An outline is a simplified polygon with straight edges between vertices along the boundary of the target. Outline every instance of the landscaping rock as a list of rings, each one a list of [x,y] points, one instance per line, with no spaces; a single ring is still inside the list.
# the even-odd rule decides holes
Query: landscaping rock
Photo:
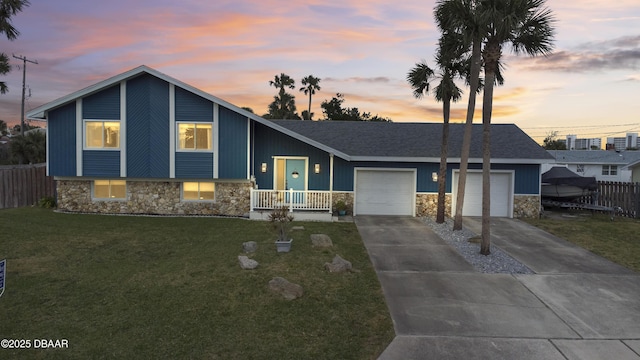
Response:
[[[293,231],[301,231],[305,229],[304,226],[294,226],[290,229]]]
[[[269,281],[269,289],[275,292],[280,294],[287,300],[293,300],[303,296],[303,289],[299,284],[292,283],[281,277],[276,277]]]
[[[312,243],[313,247],[331,247],[333,246],[331,238],[327,235],[323,234],[313,234],[310,236]]]
[[[257,249],[257,243],[254,241],[250,241],[248,242],[244,242],[243,245],[243,251],[246,253],[252,253],[256,251]]]
[[[325,263],[325,269],[329,271],[330,272],[342,272],[351,271],[352,269],[352,263],[342,258],[338,255],[337,254],[334,258],[332,263]]]
[[[238,258],[240,265],[242,269],[247,269],[251,270],[256,268],[259,264],[258,262],[245,256],[238,256]]]

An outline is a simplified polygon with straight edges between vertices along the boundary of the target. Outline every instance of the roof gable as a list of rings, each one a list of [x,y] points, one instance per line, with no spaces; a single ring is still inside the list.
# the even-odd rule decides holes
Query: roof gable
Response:
[[[144,74],[149,74],[167,82],[227,108],[257,122],[296,138],[302,141],[343,158],[348,159],[347,155],[338,150],[330,148],[323,144],[291,131],[261,117],[219,98],[183,82],[158,71],[145,65],[142,65],[133,69],[94,84],[53,101],[35,108],[26,114],[27,118],[38,119],[47,119],[47,112],[76,101],[77,99],[85,97],[103,90],[121,82],[131,79]]]

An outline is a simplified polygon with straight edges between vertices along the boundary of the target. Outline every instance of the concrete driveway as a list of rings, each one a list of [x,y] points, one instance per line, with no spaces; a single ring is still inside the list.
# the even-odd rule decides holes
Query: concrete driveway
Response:
[[[497,219],[492,223],[493,245],[498,246],[534,270],[536,275],[481,274],[477,272],[454,250],[425,225],[422,219],[405,217],[359,217],[355,221],[380,280],[393,321],[397,337],[381,355],[381,359],[640,359],[640,278],[638,274],[603,259],[519,221],[511,219]],[[465,226],[475,231],[480,219],[465,219]]]

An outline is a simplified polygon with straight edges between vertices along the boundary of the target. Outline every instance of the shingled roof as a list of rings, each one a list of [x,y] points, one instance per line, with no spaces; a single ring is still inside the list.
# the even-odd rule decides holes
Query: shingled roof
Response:
[[[424,161],[428,159],[439,159],[442,130],[442,123],[405,123],[383,122],[272,120],[275,124],[350,156],[352,160],[387,160]],[[492,162],[511,162],[539,163],[553,160],[552,156],[514,124],[491,124],[491,150]],[[448,156],[450,161],[455,161],[460,158],[464,124],[450,124],[450,134]],[[482,159],[482,124],[473,124],[470,159]]]

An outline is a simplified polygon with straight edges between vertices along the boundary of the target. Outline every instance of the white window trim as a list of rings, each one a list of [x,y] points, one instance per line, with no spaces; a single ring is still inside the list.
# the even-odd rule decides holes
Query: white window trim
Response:
[[[125,197],[123,198],[101,198],[95,197],[95,180],[91,181],[91,197],[93,201],[107,201],[118,202],[127,201],[128,199],[128,183],[129,182],[125,181]],[[111,192],[111,181],[124,181],[121,179],[97,179],[100,180],[107,180],[110,182],[109,186]]]
[[[176,152],[199,153],[214,153],[214,139],[216,135],[215,133],[214,135],[215,127],[212,122],[200,121],[175,121],[175,142]],[[210,149],[180,149],[179,146],[180,141],[179,136],[180,136],[179,131],[179,126],[182,124],[202,124],[211,126],[211,130]]]
[[[617,165],[602,165],[602,176],[618,176],[619,170]],[[612,174],[612,170],[615,170],[615,174]],[[605,168],[606,170],[606,175],[605,172]]]
[[[83,150],[98,151],[122,151],[122,123],[120,119],[82,119],[82,146]],[[86,127],[88,122],[103,122],[101,123],[110,122],[118,122],[120,125],[119,132],[118,147],[104,147],[104,143],[102,147],[88,147],[86,143],[87,137],[86,131]]]
[[[212,181],[182,181],[180,184],[180,198],[181,202],[198,203],[215,203],[216,201],[217,196],[216,183]],[[214,195],[213,200],[201,199],[194,199],[196,200],[189,199],[185,199],[184,196],[184,183],[187,182],[191,182],[198,183],[198,196],[200,193],[200,183],[213,183],[214,185]]]

